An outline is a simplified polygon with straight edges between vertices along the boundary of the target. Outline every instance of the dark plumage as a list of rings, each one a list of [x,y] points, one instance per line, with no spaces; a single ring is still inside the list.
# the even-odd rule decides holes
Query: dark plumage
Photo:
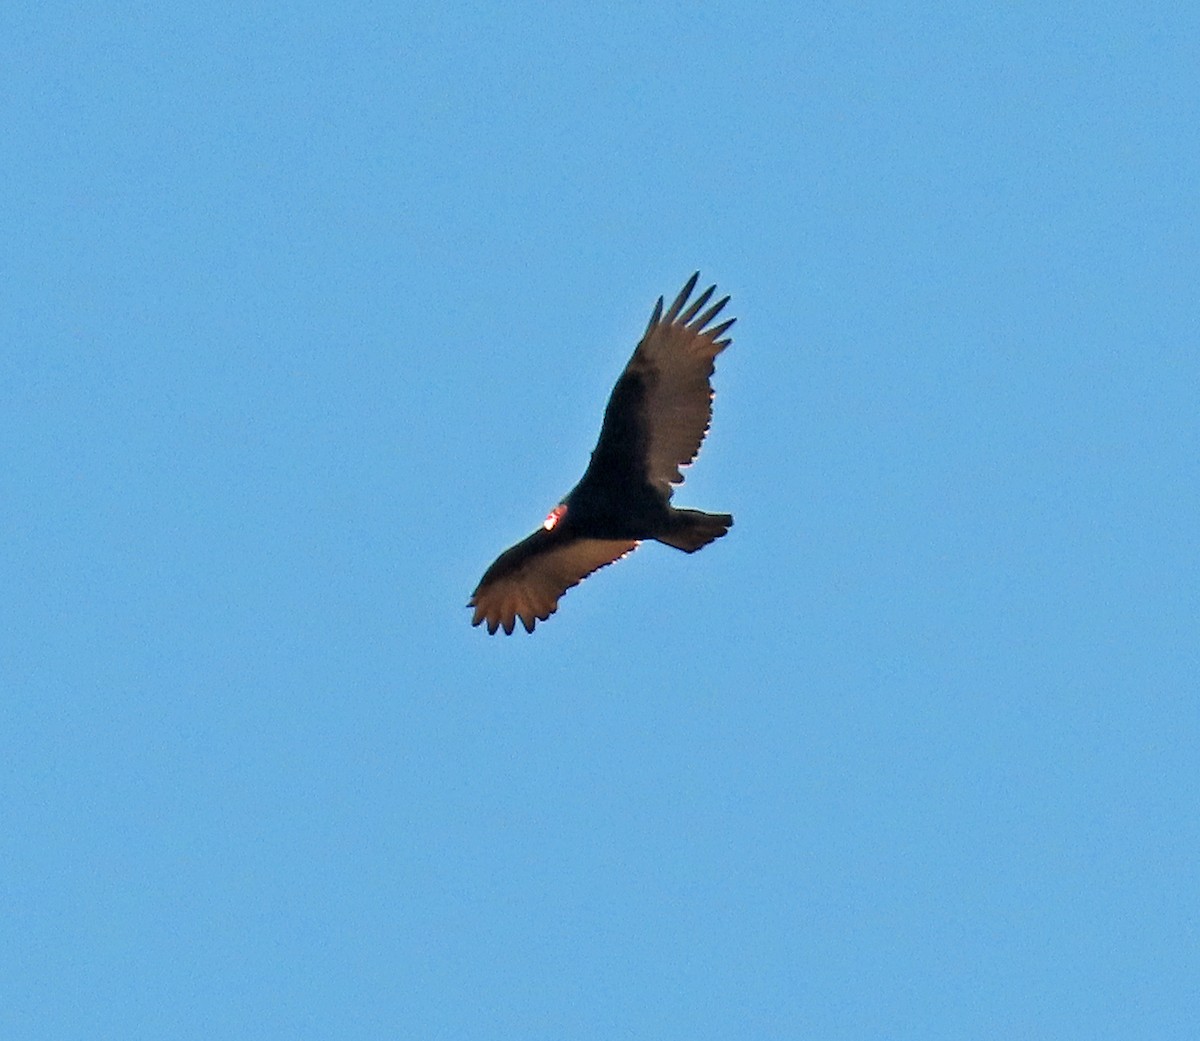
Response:
[[[644,335],[610,395],[596,449],[581,480],[532,535],[502,553],[485,573],[467,605],[474,608],[473,625],[485,623],[491,635],[501,628],[511,635],[518,617],[528,632],[557,609],[559,597],[590,574],[632,552],[642,540],[652,539],[690,553],[725,535],[734,522],[730,514],[712,514],[670,506],[673,486],[683,482],[681,468],[694,461],[711,422],[713,393],[710,381],[716,356],[732,342],[725,335],[736,319],[708,328],[730,299],[726,297],[702,311],[715,291],[713,285],[688,304],[699,273],[693,275],[665,314],[660,296]]]

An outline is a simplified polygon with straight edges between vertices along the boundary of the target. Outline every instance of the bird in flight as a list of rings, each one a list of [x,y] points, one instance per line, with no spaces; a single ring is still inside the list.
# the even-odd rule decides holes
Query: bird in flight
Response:
[[[735,318],[709,328],[728,302],[728,295],[705,309],[716,288],[712,286],[688,303],[700,275],[693,274],[666,312],[659,297],[644,334],[610,395],[596,449],[582,478],[530,536],[503,552],[487,569],[467,605],[474,610],[472,625],[486,624],[489,635],[501,628],[511,635],[518,617],[528,633],[554,613],[563,594],[595,571],[627,555],[649,538],[691,554],[728,532],[734,517],[671,506],[672,486],[683,483],[681,468],[694,461],[711,423],[713,392],[710,381],[716,356],[732,342],[726,335]]]

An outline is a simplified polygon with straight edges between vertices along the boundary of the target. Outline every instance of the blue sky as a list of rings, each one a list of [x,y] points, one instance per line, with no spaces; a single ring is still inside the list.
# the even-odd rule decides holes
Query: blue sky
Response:
[[[2,15],[0,197],[0,793],[0,1035],[17,1039],[467,1038],[1188,1039],[1200,1023],[1200,855],[1197,560],[1200,214],[1200,16],[1187,4],[680,4],[608,5],[33,5]],[[651,544],[572,591],[535,635],[491,638],[470,626],[465,601],[492,557],[533,528],[583,471],[609,392],[654,304],[697,269],[733,296],[735,345],[719,359],[713,434],[675,501],[736,516],[731,536],[691,557]]]

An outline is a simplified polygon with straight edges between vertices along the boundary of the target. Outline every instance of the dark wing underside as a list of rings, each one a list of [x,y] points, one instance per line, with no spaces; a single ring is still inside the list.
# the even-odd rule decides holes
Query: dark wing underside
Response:
[[[504,552],[486,572],[467,605],[474,608],[473,625],[486,623],[489,634],[493,634],[502,626],[506,634],[512,634],[518,617],[528,632],[532,632],[538,620],[545,620],[556,611],[559,599],[569,589],[600,568],[614,562],[634,550],[639,543],[631,540],[608,540],[567,537],[540,529],[532,535]]]
[[[688,304],[699,275],[694,274],[664,315],[660,297],[644,335],[612,392],[590,469],[611,478],[649,483],[666,498],[673,492],[671,486],[684,481],[680,468],[694,461],[711,422],[713,393],[710,381],[716,356],[732,342],[723,336],[735,322],[734,318],[707,329],[728,302],[728,296],[702,311],[716,289],[713,285]]]

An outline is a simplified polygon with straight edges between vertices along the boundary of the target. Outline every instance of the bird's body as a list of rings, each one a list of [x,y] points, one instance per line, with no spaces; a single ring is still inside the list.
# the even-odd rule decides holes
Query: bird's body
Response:
[[[683,310],[699,276],[694,274],[664,316],[660,298],[642,339],[612,392],[596,447],[583,477],[533,534],[500,555],[483,576],[468,605],[474,608],[473,625],[486,622],[489,634],[501,627],[510,634],[519,618],[528,632],[555,611],[561,595],[588,575],[632,551],[641,541],[653,539],[690,553],[728,532],[733,516],[674,508],[670,503],[674,485],[683,482],[681,468],[694,460],[711,420],[713,360],[731,341],[722,337],[734,320],[706,329],[728,301],[728,296],[699,315],[716,287],[711,287]]]

